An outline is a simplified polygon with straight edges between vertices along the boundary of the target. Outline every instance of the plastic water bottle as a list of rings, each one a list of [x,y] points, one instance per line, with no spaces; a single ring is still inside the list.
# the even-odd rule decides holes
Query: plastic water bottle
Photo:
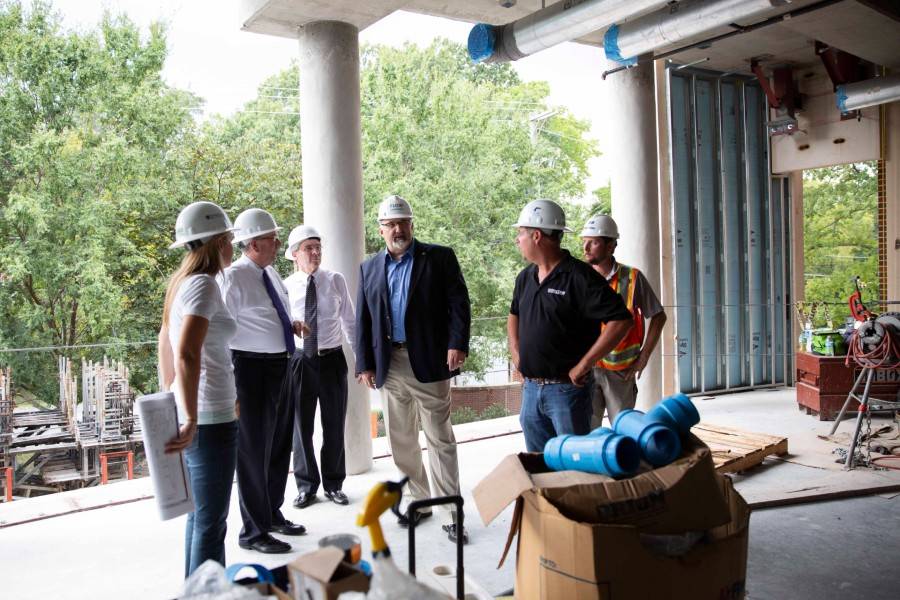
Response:
[[[803,329],[798,338],[798,351],[805,351],[806,349],[807,330]]]
[[[825,344],[825,356],[834,356],[834,341],[830,334],[826,337]]]
[[[805,351],[808,353],[812,353],[812,347],[813,337],[812,326],[811,322],[807,322],[805,329],[806,336],[805,343]]]

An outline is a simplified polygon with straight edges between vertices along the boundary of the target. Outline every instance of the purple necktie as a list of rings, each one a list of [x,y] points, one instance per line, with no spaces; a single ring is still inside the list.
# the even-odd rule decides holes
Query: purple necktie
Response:
[[[296,348],[294,341],[293,327],[290,319],[279,296],[278,295],[266,271],[263,269],[263,282],[267,292],[282,324],[283,334],[287,352],[293,354]]]

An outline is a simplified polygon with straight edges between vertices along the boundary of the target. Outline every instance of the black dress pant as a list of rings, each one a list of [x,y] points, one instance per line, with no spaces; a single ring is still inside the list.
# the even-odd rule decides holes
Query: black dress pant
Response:
[[[342,349],[337,349],[321,356],[304,357],[301,350],[297,350],[291,362],[295,389],[299,387],[296,398],[293,450],[294,475],[298,492],[316,493],[320,483],[326,492],[341,490],[346,475],[344,441],[344,428],[347,406],[348,385],[347,380],[348,368]],[[321,479],[316,459],[313,436],[317,402],[320,408],[323,442],[321,453]]]
[[[232,356],[237,394],[240,407],[238,441],[237,478],[241,513],[243,525],[240,535],[240,541],[251,542],[268,533],[273,525],[283,524],[285,520],[280,508],[283,503],[289,468],[293,423],[293,385],[287,354],[263,354],[239,351],[233,351]]]

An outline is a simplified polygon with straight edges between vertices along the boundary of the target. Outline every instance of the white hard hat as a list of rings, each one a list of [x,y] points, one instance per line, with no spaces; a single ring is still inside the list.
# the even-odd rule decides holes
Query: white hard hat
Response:
[[[233,242],[237,243],[249,240],[270,233],[280,230],[271,214],[264,210],[257,208],[252,208],[246,210],[239,214],[234,223],[235,237]]]
[[[298,248],[300,244],[308,239],[317,239],[321,240],[321,236],[315,228],[307,225],[301,225],[292,229],[289,235],[287,247],[284,254],[285,258],[293,261],[293,252]]]
[[[199,201],[191,204],[181,210],[176,220],[175,231],[175,242],[168,247],[173,249],[187,245],[191,242],[205,243],[217,235],[234,230],[231,221],[223,209],[214,203],[206,201]]]
[[[379,206],[378,215],[378,221],[394,219],[412,219],[413,215],[411,207],[407,201],[398,195],[390,195],[385,198]]]
[[[607,215],[594,215],[586,222],[581,233],[581,237],[605,237],[613,239],[619,239],[619,234],[617,224],[611,216]]]
[[[566,232],[573,232],[570,228],[566,227],[565,216],[563,209],[556,203],[550,200],[544,199],[539,199],[530,202],[523,208],[515,225],[517,227],[524,227],[551,230],[558,230]]]

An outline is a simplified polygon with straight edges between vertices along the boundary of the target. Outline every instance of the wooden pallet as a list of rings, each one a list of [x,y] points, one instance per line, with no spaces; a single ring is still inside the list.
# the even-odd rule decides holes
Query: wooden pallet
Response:
[[[692,427],[691,432],[703,441],[711,449],[716,470],[721,473],[729,473],[740,472],[762,463],[766,456],[775,455],[785,455],[788,451],[788,438],[752,432],[702,422]]]

